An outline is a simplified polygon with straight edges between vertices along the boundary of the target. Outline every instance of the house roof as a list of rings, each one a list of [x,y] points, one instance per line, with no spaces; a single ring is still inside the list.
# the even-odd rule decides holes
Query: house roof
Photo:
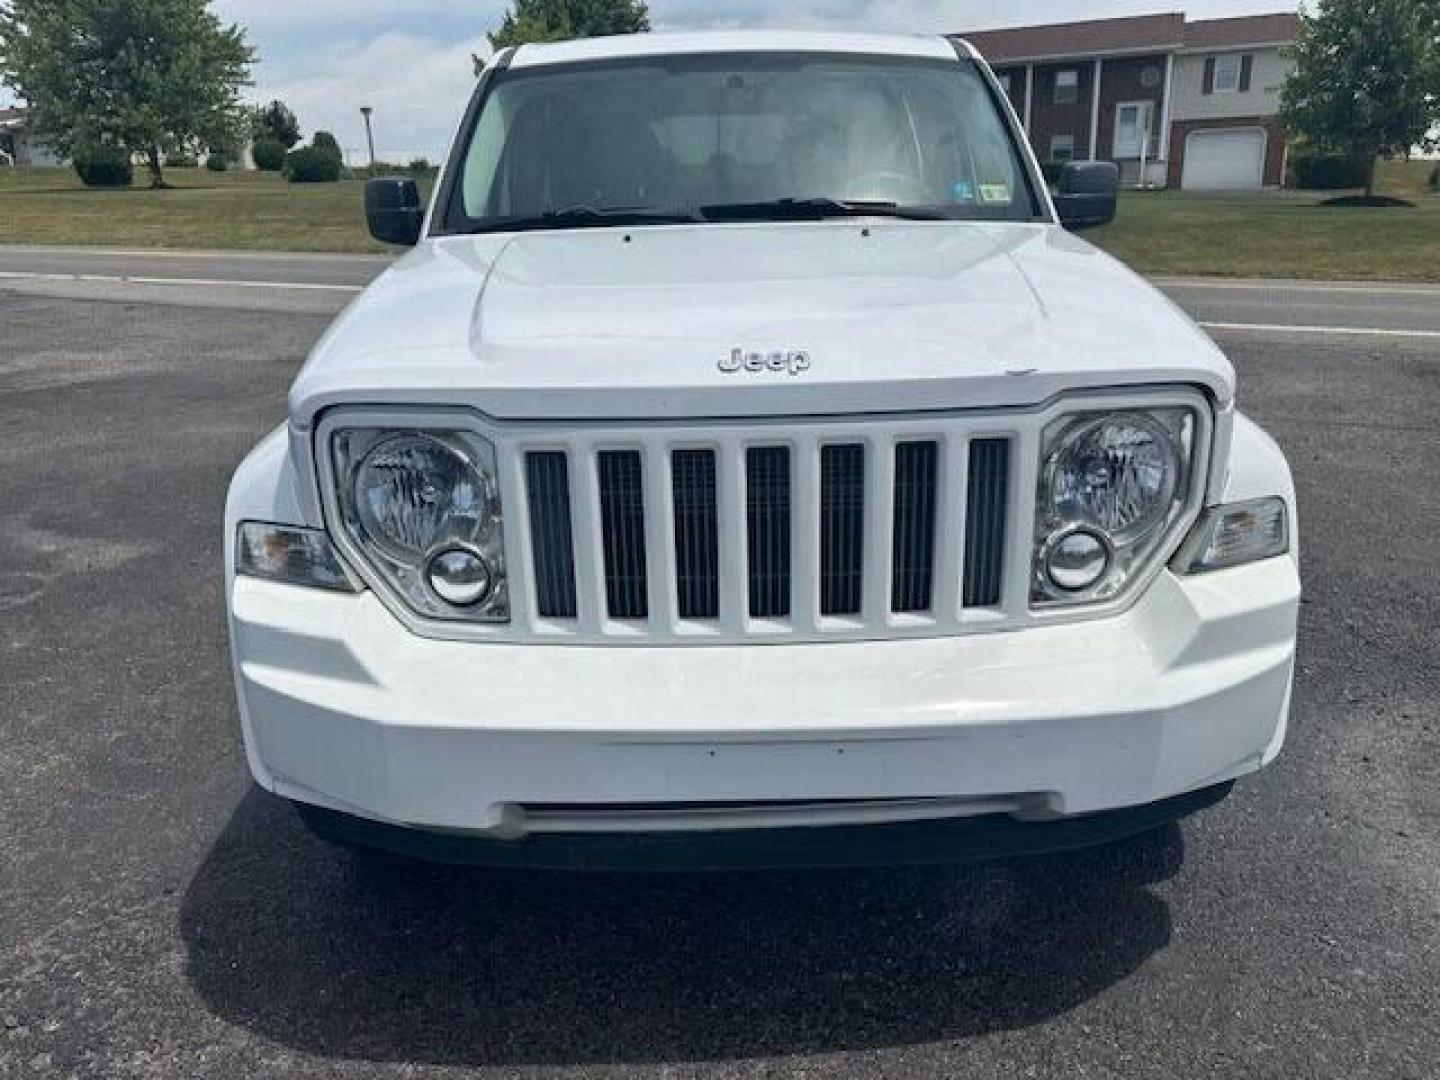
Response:
[[[1264,15],[1188,22],[1186,29],[1186,47],[1191,49],[1226,48],[1290,42],[1298,36],[1301,21],[1298,14],[1287,12]]]
[[[1052,59],[1134,53],[1233,48],[1289,42],[1296,37],[1301,20],[1293,11],[1264,15],[1188,22],[1183,14],[1175,13],[1052,24],[982,31],[955,35],[970,42],[989,62],[1000,64],[1023,60]]]
[[[1182,48],[1185,43],[1185,17],[1180,13],[1097,20],[984,31],[957,35],[967,40],[991,63],[1040,58],[1094,55],[1098,53],[1142,51],[1149,50],[1164,51]]]

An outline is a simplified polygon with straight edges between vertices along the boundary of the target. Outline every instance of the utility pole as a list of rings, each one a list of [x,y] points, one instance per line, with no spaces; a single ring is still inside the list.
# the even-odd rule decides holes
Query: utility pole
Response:
[[[372,124],[373,106],[362,106],[360,110],[364,119],[366,130],[371,168],[376,167],[377,159]]]

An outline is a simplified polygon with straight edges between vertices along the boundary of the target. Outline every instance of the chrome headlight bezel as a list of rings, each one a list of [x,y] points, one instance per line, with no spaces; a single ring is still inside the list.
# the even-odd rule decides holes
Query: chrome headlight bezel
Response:
[[[1035,509],[1031,575],[1031,609],[1037,616],[1117,607],[1146,587],[1181,544],[1203,509],[1214,429],[1213,411],[1198,395],[1157,393],[1152,402],[1140,397],[1113,406],[1092,404],[1082,399],[1075,400],[1046,426],[1041,437],[1035,491]],[[1065,453],[1109,426],[1142,435],[1149,440],[1147,466],[1151,471],[1161,462],[1167,463],[1163,474],[1154,480],[1154,504],[1119,524],[1077,506],[1075,500],[1057,497],[1057,480]],[[1077,533],[1097,533],[1110,554],[1095,582],[1084,588],[1063,587],[1049,572],[1048,559],[1061,542]]]
[[[316,431],[317,468],[327,524],[336,546],[388,606],[407,622],[416,619],[442,624],[504,627],[510,620],[503,501],[495,447],[462,418],[431,415],[401,416],[389,411],[347,410],[325,418]],[[376,456],[391,448],[405,449],[407,444],[433,454],[433,460],[442,461],[467,488],[459,510],[440,516],[441,526],[428,532],[420,525],[413,543],[384,532],[384,526],[356,489]],[[437,557],[460,548],[484,558],[490,584],[482,598],[466,605],[449,600],[431,584],[429,570]],[[442,501],[455,493],[454,485],[442,492]]]

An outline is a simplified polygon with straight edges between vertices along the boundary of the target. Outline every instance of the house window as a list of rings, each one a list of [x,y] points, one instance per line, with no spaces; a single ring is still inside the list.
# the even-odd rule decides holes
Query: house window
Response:
[[[1214,93],[1239,93],[1242,79],[1242,58],[1240,54],[1226,54],[1215,57]]]
[[[1055,105],[1073,105],[1079,102],[1079,72],[1075,70],[1062,70],[1057,73],[1055,78],[1054,101]]]
[[[1058,134],[1052,136],[1050,144],[1050,161],[1055,162],[1067,162],[1075,159],[1075,138],[1073,134]]]

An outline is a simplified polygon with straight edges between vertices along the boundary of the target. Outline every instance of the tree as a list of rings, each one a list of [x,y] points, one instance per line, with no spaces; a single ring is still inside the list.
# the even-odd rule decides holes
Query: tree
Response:
[[[526,43],[645,32],[650,29],[647,4],[639,0],[515,0],[513,7],[505,16],[500,29],[487,35],[493,48],[500,49]]]
[[[336,138],[330,131],[317,131],[312,138],[312,146],[316,150],[333,157],[338,161],[343,161],[343,152]]]
[[[244,139],[244,119],[237,92],[247,83],[254,56],[241,27],[223,25],[209,9],[208,0],[0,0],[0,80],[12,87],[29,106],[36,136],[62,154],[74,158],[99,148],[143,156],[148,165],[152,187],[165,187],[162,164],[165,153],[195,153],[205,147],[234,145]]]
[[[1440,1],[1426,0],[1322,0],[1317,14],[1304,13],[1300,34],[1290,54],[1297,67],[1282,91],[1281,114],[1290,129],[1318,149],[1346,154],[1367,163],[1366,198],[1374,197],[1379,158],[1409,152],[1415,147],[1433,145],[1432,130],[1440,120]]]
[[[275,100],[267,105],[256,108],[252,117],[252,135],[255,140],[270,139],[281,144],[287,152],[300,142],[300,126],[297,116],[283,101]]]

